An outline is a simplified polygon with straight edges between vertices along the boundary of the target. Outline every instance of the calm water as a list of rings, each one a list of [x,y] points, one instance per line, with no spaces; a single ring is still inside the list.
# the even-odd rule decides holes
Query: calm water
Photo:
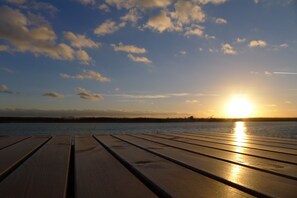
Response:
[[[189,132],[193,133],[206,132],[233,133],[236,127],[240,123],[223,122],[212,123],[206,122],[200,122],[198,123],[16,123],[0,124],[0,135],[48,135],[46,134],[55,135],[70,135],[93,134],[114,134],[131,133],[135,134],[140,133],[178,133]],[[243,125],[246,134],[265,136],[282,137],[297,138],[297,122],[248,122],[240,124],[241,128]]]

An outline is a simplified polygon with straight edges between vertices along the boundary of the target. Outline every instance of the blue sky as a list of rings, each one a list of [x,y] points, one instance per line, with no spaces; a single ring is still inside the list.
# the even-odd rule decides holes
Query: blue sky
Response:
[[[31,116],[139,116],[162,117],[182,117],[192,115],[199,117],[226,117],[226,106],[233,97],[239,95],[248,99],[253,105],[252,117],[297,117],[297,2],[293,0],[103,0],[56,0],[48,1],[26,0],[1,0],[0,8],[0,116]]]

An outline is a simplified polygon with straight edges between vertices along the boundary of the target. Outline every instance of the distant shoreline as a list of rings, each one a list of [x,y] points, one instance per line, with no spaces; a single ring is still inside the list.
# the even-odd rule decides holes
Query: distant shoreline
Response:
[[[62,117],[64,118],[56,117],[0,117],[0,123],[162,123],[185,122],[230,122],[241,121],[264,122],[285,122],[290,121],[297,122],[297,118],[241,118],[243,119],[238,118],[234,119],[228,118],[195,118],[191,117],[185,118],[145,118],[141,117],[133,118],[125,118],[103,117],[80,117],[76,118],[72,117]]]

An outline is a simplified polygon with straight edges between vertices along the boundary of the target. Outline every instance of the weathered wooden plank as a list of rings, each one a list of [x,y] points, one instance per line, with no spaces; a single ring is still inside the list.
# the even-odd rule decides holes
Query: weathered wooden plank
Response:
[[[164,139],[156,137],[149,135],[130,135],[132,136],[141,138],[168,146],[180,149],[199,154],[211,157],[233,163],[268,172],[274,174],[283,176],[297,180],[297,165],[294,165],[277,161],[265,159],[234,152],[230,152],[196,145],[186,144],[188,143],[179,142],[168,139]]]
[[[54,137],[22,164],[6,178],[0,183],[0,197],[29,197],[27,198],[36,197],[48,198],[55,197],[66,197],[67,187],[68,172],[70,156],[71,146],[71,137],[67,136],[57,136],[59,137]]]
[[[195,170],[198,172],[202,172],[206,174],[211,175],[215,178],[228,183],[241,189],[244,189],[248,192],[260,193],[256,196],[284,197],[296,197],[297,191],[297,181],[295,180],[289,179],[249,168],[235,164],[219,160],[204,156],[199,155],[189,152],[155,143],[130,136],[126,135],[117,135],[116,137],[138,146],[144,149],[171,160],[190,168]]]
[[[295,150],[297,149],[297,145],[294,145],[288,144],[285,142],[279,143],[273,142],[269,142],[269,143],[259,140],[250,140],[246,139],[247,135],[245,136],[240,137],[232,136],[225,136],[227,137],[209,135],[197,134],[186,134],[189,136],[197,137],[207,139],[211,139],[219,141],[226,143],[231,143],[229,142],[238,143],[244,143],[248,146],[250,147],[254,147],[258,148],[259,147],[265,149],[269,148],[270,147],[273,149],[280,149],[284,152],[288,151],[291,152],[293,151],[289,149],[293,149]],[[272,147],[276,147],[277,148],[272,148]]]
[[[137,174],[141,175],[149,181],[154,186],[161,189],[164,193],[162,197],[166,196],[173,197],[244,197],[248,197],[249,195],[237,189],[219,182],[210,178],[192,171],[160,157],[119,140],[109,136],[97,136],[95,137],[116,154],[120,158],[126,162],[137,171]]]
[[[136,197],[134,198],[143,197],[156,197],[156,195],[151,191],[136,177],[131,173],[118,161],[99,144],[93,137],[89,136],[84,136],[80,137],[75,137],[75,173],[76,177],[75,182],[76,193],[75,197],[79,198],[82,197],[94,198],[101,197]]]
[[[0,181],[13,169],[29,156],[46,142],[49,138],[50,137],[33,137],[20,142],[19,143],[9,147],[0,150]]]
[[[202,141],[198,139],[189,138],[187,135],[176,134],[172,135],[166,134],[160,134],[158,135],[154,135],[154,136],[162,138],[171,139],[175,141],[178,141],[183,142],[189,144],[197,145],[221,150],[244,154],[268,159],[271,159],[282,162],[289,163],[297,165],[297,157],[293,155],[289,155],[281,153],[277,153],[270,151],[266,151],[255,149],[248,148],[244,147],[240,147],[232,145],[227,145],[214,142],[210,141]]]
[[[7,137],[0,138],[0,150],[6,147],[10,146],[19,142],[28,138],[30,137],[28,136],[5,136]]]

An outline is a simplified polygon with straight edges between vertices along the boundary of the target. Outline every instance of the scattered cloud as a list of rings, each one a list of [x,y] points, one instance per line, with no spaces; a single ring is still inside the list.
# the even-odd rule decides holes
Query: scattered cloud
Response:
[[[43,94],[43,96],[55,98],[61,99],[65,98],[63,97],[65,96],[57,92],[47,92]]]
[[[146,57],[135,56],[132,54],[128,54],[128,59],[129,57],[132,61],[137,62],[147,63],[151,63],[152,61]]]
[[[9,50],[9,46],[5,45],[0,45],[0,52],[3,51],[8,51]]]
[[[135,9],[130,9],[127,14],[121,17],[120,19],[124,22],[130,22],[134,25],[136,25],[137,21],[141,18],[140,14],[137,9],[133,8]]]
[[[121,97],[129,99],[158,99],[167,98],[170,96],[166,95],[160,95],[162,94],[153,95],[145,95],[129,94],[116,94],[112,95],[108,95],[108,96]]]
[[[121,28],[125,26],[125,23],[116,24],[116,22],[115,22],[110,19],[107,20],[97,27],[94,31],[95,34],[99,36],[103,36],[109,34],[111,34],[117,31]]]
[[[19,52],[30,52],[37,56],[40,55],[44,55],[50,57],[54,59],[63,60],[72,60],[77,57],[80,60],[87,57],[82,57],[80,53],[75,54],[75,51],[71,47],[66,44],[62,43],[58,44],[56,41],[57,37],[55,33],[51,27],[46,23],[42,22],[42,20],[32,20],[23,14],[17,9],[13,9],[7,6],[0,6],[0,38],[8,42],[12,45],[11,50]]]
[[[267,46],[267,45],[266,41],[260,40],[254,40],[250,41],[250,42],[248,46],[252,48],[253,47],[261,47],[262,48]]]
[[[73,75],[66,74],[62,73],[59,75],[63,78],[70,79],[70,78],[75,79],[93,79],[99,82],[108,82],[112,81],[108,78],[103,76],[99,73],[95,71],[89,70],[83,70],[81,74]]]
[[[178,52],[180,53],[178,54],[182,55],[186,55],[188,53],[186,51],[182,50]]]
[[[222,50],[224,54],[229,54],[233,55],[238,53],[233,47],[231,44],[225,43],[227,44],[222,44],[221,49]]]
[[[13,92],[9,90],[9,88],[5,85],[0,85],[0,93],[7,93],[12,94]]]
[[[150,18],[145,26],[145,27],[161,33],[167,30],[168,31],[172,31],[174,28],[174,26],[172,22],[170,17],[168,16],[166,11],[162,11],[161,13],[157,15]]]
[[[228,0],[196,0],[202,4],[206,4],[210,3],[215,4],[221,4],[226,2]]]
[[[264,75],[269,76],[270,76],[274,73],[268,71],[264,71]]]
[[[288,48],[290,46],[286,43],[282,43],[284,44],[280,44],[279,47],[284,48]]]
[[[142,54],[147,52],[148,51],[144,48],[142,48],[132,45],[125,45],[122,43],[117,44],[119,45],[113,44],[110,45],[112,46],[114,51],[118,52],[119,51],[130,53],[137,54]]]
[[[86,5],[95,5],[96,4],[96,0],[78,0],[81,4]]]
[[[220,24],[227,24],[227,20],[222,18],[216,18],[215,21],[215,23]]]
[[[98,9],[104,12],[106,12],[106,13],[111,11],[108,5],[104,3],[100,5],[99,4]]]
[[[282,75],[297,75],[297,72],[273,72],[273,74]]]
[[[286,104],[292,104],[292,101],[285,101]]]
[[[4,67],[0,68],[0,70],[1,70],[7,73],[13,73],[15,72],[11,69],[6,67]]]
[[[128,9],[132,8],[147,9],[158,8],[162,8],[167,6],[170,5],[172,0],[105,0],[105,2],[109,5],[118,7],[116,8],[119,9]]]
[[[78,87],[75,89],[77,93],[77,95],[79,95],[81,99],[83,99],[95,101],[99,101],[103,99],[103,96],[99,94],[95,93],[92,92],[83,88],[79,87]]]
[[[197,100],[186,100],[186,103],[195,104],[195,103],[199,103],[199,101]]]
[[[200,26],[197,27],[193,29],[188,29],[185,33],[184,35],[187,36],[192,36],[203,37],[204,35],[204,30],[203,30],[204,28]]]
[[[17,5],[23,4],[27,1],[25,0],[6,0],[6,2],[14,4],[19,4]]]
[[[236,40],[237,43],[242,43],[246,42],[246,38],[242,38],[238,37]]]
[[[89,64],[92,59],[91,58],[86,51],[79,49],[79,50],[75,52],[76,56],[80,61],[81,65],[82,64],[90,65]]]
[[[254,3],[257,4],[261,1],[259,0],[254,0]]]
[[[80,48],[84,47],[91,48],[97,48],[101,46],[101,44],[100,43],[96,43],[90,39],[85,36],[86,35],[75,34],[71,32],[63,32],[64,37],[68,40],[70,41],[72,47]]]

